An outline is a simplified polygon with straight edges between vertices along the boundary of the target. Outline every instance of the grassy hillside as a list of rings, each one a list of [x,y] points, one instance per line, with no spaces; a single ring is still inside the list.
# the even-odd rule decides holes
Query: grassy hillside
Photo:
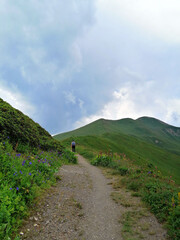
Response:
[[[100,119],[96,121],[78,129],[66,133],[58,134],[53,137],[58,140],[63,140],[70,137],[83,136],[93,136],[91,135],[100,136],[106,133],[118,133],[136,137],[146,142],[151,143],[159,147],[180,155],[180,128],[169,125],[154,118],[144,117],[135,120],[129,118],[120,120],[110,120]]]
[[[119,153],[124,153],[137,164],[140,165],[144,164],[145,162],[149,162],[158,167],[164,174],[173,176],[177,183],[180,183],[180,128],[174,127],[153,118],[144,117],[136,120],[128,119],[124,119],[116,121],[107,120],[101,119],[76,130],[66,133],[54,136],[55,139],[65,139],[61,142],[66,146],[70,146],[70,143],[73,137],[77,143],[77,151],[88,156],[91,160],[100,150],[104,152],[110,150]]]
[[[37,123],[36,123],[31,119],[20,111],[12,107],[11,105],[4,101],[0,98],[0,141],[4,140],[9,139],[10,143],[12,144],[14,149],[17,148],[21,148],[24,146],[35,147],[39,147],[46,150],[50,148],[55,148],[59,147],[59,149],[63,149],[62,148],[61,144],[53,139],[50,134]]]

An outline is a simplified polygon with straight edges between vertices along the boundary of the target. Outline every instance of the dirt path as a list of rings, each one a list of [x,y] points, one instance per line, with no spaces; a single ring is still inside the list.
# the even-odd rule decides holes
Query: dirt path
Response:
[[[84,202],[84,206],[86,214],[86,221],[83,222],[83,226],[85,234],[85,239],[98,240],[109,240],[114,239],[116,240],[121,239],[120,229],[120,225],[118,221],[120,217],[120,214],[118,210],[118,206],[115,203],[110,196],[112,189],[110,185],[107,185],[108,181],[102,174],[99,169],[91,165],[80,156],[79,157],[79,164],[83,166],[88,172],[89,176],[91,179],[93,188],[91,193],[88,199],[88,201]]]
[[[100,169],[90,165],[83,157],[78,156],[79,165],[73,165],[63,166],[60,170],[59,174],[62,178],[55,187],[53,187],[39,203],[29,219],[25,223],[21,231],[22,239],[33,240],[102,240],[116,240],[127,239],[121,235],[123,226],[120,222],[122,219],[122,214],[128,211],[127,206],[124,206],[117,201],[113,201],[111,197],[113,190],[110,180],[104,177]],[[146,234],[144,239],[152,239],[165,240],[165,234],[161,227],[153,216],[147,216],[156,228],[157,233],[150,234],[150,237]],[[117,200],[114,196],[118,193],[117,189],[113,194],[113,198]],[[140,239],[132,237],[128,239]]]

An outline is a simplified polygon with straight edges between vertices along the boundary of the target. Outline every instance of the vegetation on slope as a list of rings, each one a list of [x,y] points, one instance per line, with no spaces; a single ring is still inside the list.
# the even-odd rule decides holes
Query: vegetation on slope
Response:
[[[32,207],[35,200],[42,192],[56,182],[55,174],[60,166],[65,163],[76,163],[77,159],[74,154],[62,147],[61,143],[52,138],[50,134],[38,124],[18,110],[14,108],[0,98],[0,239],[8,240],[11,239],[20,239],[19,234],[16,234],[23,220],[23,218],[27,216],[29,212],[29,208]]]
[[[17,148],[21,149],[25,146],[29,145],[29,147],[38,147],[42,149],[46,150],[50,148],[55,149],[59,148],[60,151],[62,148],[61,144],[53,139],[50,134],[37,123],[36,123],[31,119],[18,110],[12,107],[11,105],[4,101],[0,98],[0,138],[1,142],[4,139],[9,139],[9,140],[12,145],[14,149]]]
[[[0,143],[0,239],[8,240],[11,239],[13,233],[17,233],[19,226],[21,225],[22,221],[28,214],[29,210],[33,205],[34,200],[46,189],[56,182],[56,178],[54,174],[58,171],[59,167],[63,164],[71,162],[76,163],[77,159],[70,151],[63,150],[63,153],[59,153],[58,151],[43,151],[37,150],[36,155],[31,152],[24,154],[13,152],[12,145],[7,141]],[[16,239],[20,239],[17,234]]]

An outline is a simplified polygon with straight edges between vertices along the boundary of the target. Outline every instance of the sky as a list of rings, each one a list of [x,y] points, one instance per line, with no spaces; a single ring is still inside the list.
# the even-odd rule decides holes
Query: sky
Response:
[[[55,134],[72,130],[87,124],[100,118],[111,119],[115,120],[125,118],[131,118],[136,119],[143,116],[153,117],[180,128],[180,0],[60,0],[15,0],[0,0],[0,97],[37,122],[51,134]]]

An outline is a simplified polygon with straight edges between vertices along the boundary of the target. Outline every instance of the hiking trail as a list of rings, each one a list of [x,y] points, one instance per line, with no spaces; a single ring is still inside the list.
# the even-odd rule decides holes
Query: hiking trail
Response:
[[[28,220],[26,220],[21,230],[22,239],[33,240],[116,240],[122,240],[127,238],[122,233],[123,228],[122,221],[123,216],[128,212],[133,211],[138,213],[142,210],[147,213],[142,216],[136,221],[140,223],[137,228],[138,233],[130,239],[141,239],[143,234],[144,239],[161,240],[166,240],[166,233],[165,231],[153,215],[144,210],[139,200],[131,197],[129,193],[121,189],[113,189],[112,185],[114,180],[112,177],[109,179],[105,177],[100,169],[89,164],[82,156],[78,155],[78,165],[65,165],[61,167],[58,175],[62,178],[55,186],[48,190],[44,197],[39,201]],[[121,199],[121,204],[117,201],[113,201],[112,197],[115,194],[119,194],[123,196],[126,202],[133,202],[129,205],[123,204]],[[147,227],[146,228],[141,228],[141,225]]]

